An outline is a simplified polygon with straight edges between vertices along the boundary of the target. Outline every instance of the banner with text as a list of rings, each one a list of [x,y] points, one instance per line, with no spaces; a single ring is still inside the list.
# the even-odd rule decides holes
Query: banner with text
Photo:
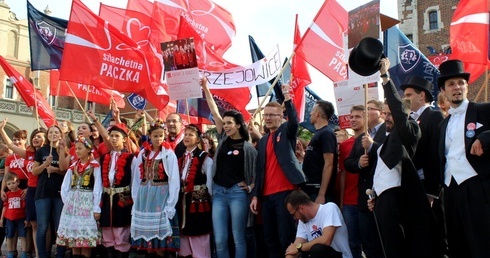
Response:
[[[364,105],[365,101],[365,91],[363,85],[356,82],[352,82],[349,80],[334,83],[334,93],[336,98],[336,102],[337,110],[339,117],[339,125],[342,129],[350,127],[349,120],[350,111],[352,106],[357,105]],[[373,99],[378,100],[379,98],[378,87],[377,82],[373,82],[368,84],[368,101]]]
[[[278,46],[275,50],[264,58],[248,66],[240,67],[219,71],[202,71],[202,74],[208,79],[208,85],[210,89],[226,89],[246,87],[250,87],[264,83],[266,83],[277,76],[282,66],[282,62],[280,58]]]

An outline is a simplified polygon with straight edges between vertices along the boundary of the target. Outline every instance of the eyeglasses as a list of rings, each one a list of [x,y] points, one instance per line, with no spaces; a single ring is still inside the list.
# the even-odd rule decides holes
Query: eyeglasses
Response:
[[[175,120],[166,120],[166,122],[164,122],[169,124],[172,123],[176,124],[177,123],[181,123],[179,122],[181,121],[177,120],[173,119]]]
[[[275,117],[282,116],[282,114],[263,114],[263,116],[267,118],[268,117]]]
[[[371,110],[380,111],[380,109],[372,107],[367,107],[367,110]]]
[[[295,216],[295,215],[298,210],[300,206],[299,206],[291,213],[290,214],[290,215]]]
[[[390,112],[382,112],[382,114],[386,117],[391,117],[392,115],[392,113]]]

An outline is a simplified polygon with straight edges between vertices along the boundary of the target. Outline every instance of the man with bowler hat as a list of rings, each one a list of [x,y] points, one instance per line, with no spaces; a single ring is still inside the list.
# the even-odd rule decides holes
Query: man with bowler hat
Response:
[[[439,149],[439,155],[441,162],[441,169],[445,190],[445,208],[449,253],[450,258],[469,257],[490,257],[490,103],[475,103],[467,100],[469,73],[464,71],[463,64],[460,60],[450,60],[441,64],[439,68],[441,73],[438,79],[438,84],[442,92],[450,101],[449,115],[441,124],[441,129]]]

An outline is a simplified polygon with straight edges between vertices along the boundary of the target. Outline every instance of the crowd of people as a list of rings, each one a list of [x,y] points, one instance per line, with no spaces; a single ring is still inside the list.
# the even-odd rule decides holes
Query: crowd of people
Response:
[[[467,98],[469,73],[464,72],[461,61],[453,60],[441,64],[438,84],[442,92],[436,101],[449,115],[432,108],[432,84],[423,78],[413,77],[400,87],[405,94],[401,98],[388,74],[389,60],[384,58],[379,62],[386,102],[374,100],[351,107],[350,130],[334,130],[328,125],[335,108],[329,101],[317,101],[309,116],[315,130],[311,140],[298,139],[298,118],[289,94],[290,85],[282,85],[284,103],[269,102],[263,109],[263,128],[254,121],[245,121],[243,114],[233,109],[220,113],[204,78],[200,82],[215,123],[215,137],[201,131],[201,125],[186,124],[178,113],[171,113],[164,119],[154,118],[139,110],[135,118],[139,127],[125,124],[116,106],[111,104],[115,122],[106,129],[93,113],[87,112],[93,123],[82,122],[76,130],[67,120],[46,129],[36,129],[30,135],[24,130],[16,131],[11,137],[5,132],[6,118],[0,124],[0,166],[5,166],[0,195],[4,203],[0,219],[0,239],[7,238],[7,257],[50,257],[54,244],[56,257],[64,257],[68,253],[73,257],[127,257],[138,255],[161,257],[275,258],[280,257],[388,258],[411,257],[490,257],[490,208],[488,200],[490,191],[488,172],[490,137],[489,105],[469,102]],[[22,250],[16,250],[18,239]]]

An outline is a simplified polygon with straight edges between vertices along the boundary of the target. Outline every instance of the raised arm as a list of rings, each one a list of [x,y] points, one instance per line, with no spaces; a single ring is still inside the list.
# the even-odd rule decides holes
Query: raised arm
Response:
[[[202,78],[201,80],[200,78],[200,84],[202,88],[205,95],[208,106],[213,116],[216,127],[218,134],[222,134],[221,133],[223,129],[223,120],[220,114],[217,106],[208,87],[207,83],[208,83],[206,78]]]
[[[93,111],[87,111],[87,115],[91,118],[94,124],[99,132],[99,134],[102,138],[104,142],[104,143],[108,150],[112,150],[112,146],[110,143],[110,138],[109,134],[107,130],[98,119],[92,112]]]
[[[13,144],[12,140],[10,138],[5,131],[5,126],[7,122],[8,119],[6,118],[0,122],[0,136],[1,136],[3,140],[12,151],[20,156],[20,157],[25,158],[26,158],[26,150]]]

